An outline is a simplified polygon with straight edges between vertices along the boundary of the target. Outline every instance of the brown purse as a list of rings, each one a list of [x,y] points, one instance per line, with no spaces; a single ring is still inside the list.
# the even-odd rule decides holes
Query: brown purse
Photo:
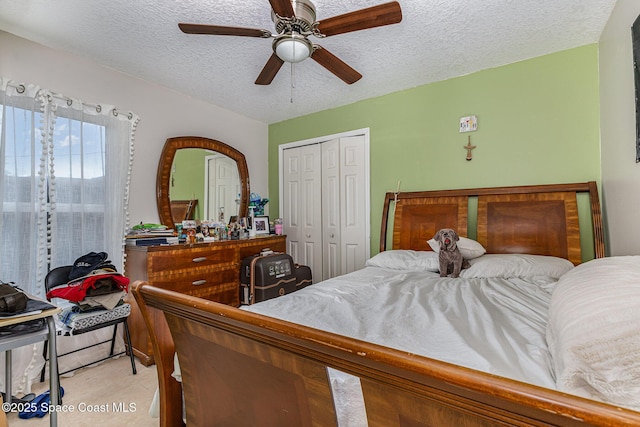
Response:
[[[21,312],[26,309],[28,298],[26,294],[9,283],[0,282],[0,316],[13,315]]]

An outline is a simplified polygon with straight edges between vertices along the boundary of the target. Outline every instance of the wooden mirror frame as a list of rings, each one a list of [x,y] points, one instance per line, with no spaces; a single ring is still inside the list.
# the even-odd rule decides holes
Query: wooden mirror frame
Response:
[[[223,154],[236,161],[241,188],[240,201],[238,212],[238,216],[247,216],[250,190],[248,169],[244,155],[239,151],[224,143],[216,140],[203,137],[189,136],[181,136],[167,139],[163,148],[159,161],[156,182],[157,208],[161,224],[174,228],[174,223],[171,211],[169,191],[171,169],[177,149],[194,148],[210,150]]]

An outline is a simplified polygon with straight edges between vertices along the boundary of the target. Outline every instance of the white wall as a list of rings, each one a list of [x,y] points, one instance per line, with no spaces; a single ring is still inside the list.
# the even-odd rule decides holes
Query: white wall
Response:
[[[635,147],[635,94],[631,32],[631,26],[640,13],[640,0],[619,0],[616,5],[601,37],[599,47],[601,114],[601,138],[602,196],[604,201],[605,231],[607,238],[608,251],[610,255],[640,255],[640,164],[635,163],[636,154]]]
[[[244,153],[248,164],[251,190],[268,198],[268,166],[267,161],[268,139],[268,126],[264,123],[253,120],[216,106],[197,100],[161,86],[141,80],[64,52],[54,50],[7,33],[0,31],[0,75],[25,84],[34,84],[53,91],[94,104],[111,104],[121,110],[134,112],[141,118],[137,130],[134,144],[135,150],[131,184],[130,217],[132,223],[159,221],[156,206],[156,173],[159,157],[166,139],[173,136],[188,135],[209,137],[226,143]]]

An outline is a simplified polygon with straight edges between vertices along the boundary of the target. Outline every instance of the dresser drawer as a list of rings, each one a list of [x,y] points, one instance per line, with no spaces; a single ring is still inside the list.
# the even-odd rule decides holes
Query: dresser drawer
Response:
[[[162,280],[161,277],[168,274],[173,275],[179,273],[187,273],[195,270],[204,271],[227,265],[230,267],[237,264],[237,254],[235,248],[226,248],[214,249],[204,247],[200,248],[191,248],[187,250],[167,251],[153,253],[148,260],[149,265],[148,269],[150,281]]]
[[[154,281],[152,285],[162,288],[198,297],[233,306],[239,306],[239,274],[237,268],[235,267],[231,269],[224,269],[204,272],[198,271],[187,274],[169,275],[165,275]]]
[[[228,305],[236,307],[240,306],[239,295],[239,288],[237,283],[225,283],[219,285],[202,288],[203,287],[194,287],[191,292],[184,292],[190,295]]]
[[[133,281],[138,280],[147,281],[154,286],[237,307],[239,303],[240,264],[245,257],[259,253],[264,248],[268,247],[275,251],[286,252],[286,236],[267,236],[241,240],[200,243],[192,245],[150,246],[126,246],[125,275]],[[131,313],[128,319],[133,353],[146,366],[154,363],[153,346],[142,315],[133,297],[130,293],[126,299],[131,305]],[[152,322],[155,334],[162,339],[172,339],[163,316],[158,315]]]
[[[192,294],[197,289],[205,289],[229,283],[239,286],[239,274],[237,268],[227,268],[210,271],[193,271],[183,274],[176,274],[166,275],[159,277],[152,282],[154,286],[178,292]]]

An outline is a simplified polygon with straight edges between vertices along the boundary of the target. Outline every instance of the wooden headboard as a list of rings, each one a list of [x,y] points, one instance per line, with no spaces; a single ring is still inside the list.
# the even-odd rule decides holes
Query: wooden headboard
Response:
[[[433,191],[386,193],[383,211],[380,244],[380,251],[391,249],[432,250],[427,243],[440,228],[453,228],[462,236],[472,235],[487,249],[487,253],[522,253],[555,256],[565,258],[576,264],[582,263],[581,235],[578,208],[578,195],[587,194],[589,199],[589,216],[592,227],[594,256],[598,258],[605,256],[604,240],[599,198],[596,183],[592,181],[583,183],[485,188]],[[470,218],[476,218],[477,224],[474,230],[469,230]],[[392,220],[391,247],[387,248],[389,235],[388,229]]]

